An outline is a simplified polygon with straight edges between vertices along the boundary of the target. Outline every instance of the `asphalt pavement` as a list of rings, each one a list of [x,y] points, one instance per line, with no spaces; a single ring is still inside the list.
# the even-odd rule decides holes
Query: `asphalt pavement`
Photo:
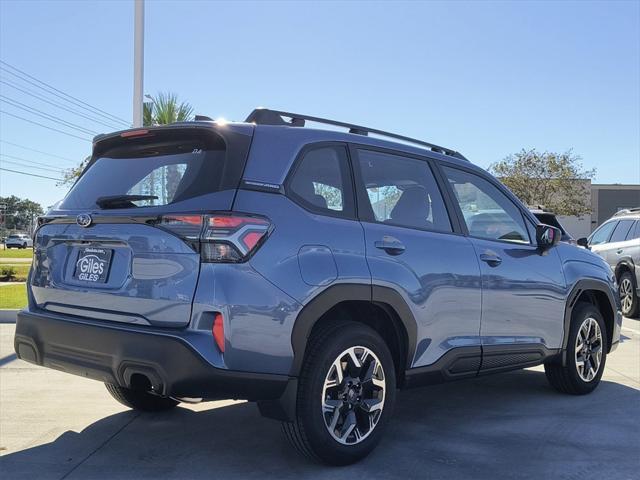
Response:
[[[0,477],[4,479],[252,479],[380,479],[384,478],[457,479],[462,478],[485,479],[636,479],[640,468],[640,321],[624,319],[622,344],[608,359],[603,382],[593,394],[580,397],[562,395],[549,388],[541,367],[401,392],[390,428],[376,451],[361,463],[338,469],[310,463],[292,450],[281,434],[279,423],[260,417],[255,404],[239,402],[216,402],[182,406],[170,412],[143,415],[126,409],[111,398],[101,383],[34,366],[16,359],[13,350],[13,325],[0,324]]]

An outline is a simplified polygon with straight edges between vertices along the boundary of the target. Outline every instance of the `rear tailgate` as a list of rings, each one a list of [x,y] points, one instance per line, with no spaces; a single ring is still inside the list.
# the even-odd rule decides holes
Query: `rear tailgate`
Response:
[[[218,211],[231,210],[235,191],[239,184],[252,132],[236,132],[233,128],[217,129],[213,123],[205,126],[155,128],[137,136],[127,132],[100,140],[94,147],[94,154],[88,167],[58,208],[43,218],[35,236],[33,266],[30,283],[33,300],[38,308],[60,313],[103,320],[171,327],[185,326],[189,322],[200,266],[198,243],[199,226],[190,227],[188,223],[161,223],[162,218]]]
[[[148,225],[134,223],[98,224],[89,229],[73,224],[52,224],[44,226],[37,231],[31,288],[37,307],[51,311],[96,319],[169,326],[180,326],[189,323],[191,304],[197,283],[199,270],[199,254],[181,239],[169,233]]]

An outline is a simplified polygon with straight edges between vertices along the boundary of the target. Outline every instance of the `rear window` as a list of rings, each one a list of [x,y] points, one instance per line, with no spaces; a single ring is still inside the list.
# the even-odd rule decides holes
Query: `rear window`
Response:
[[[238,187],[249,143],[230,149],[224,139],[211,131],[182,131],[176,139],[176,132],[156,132],[148,138],[135,138],[123,140],[115,147],[105,151],[91,161],[88,168],[72,188],[60,205],[60,209],[92,209],[98,207],[97,200],[117,196],[148,196],[149,198],[129,201],[125,207],[149,207],[166,205],[230,188]]]

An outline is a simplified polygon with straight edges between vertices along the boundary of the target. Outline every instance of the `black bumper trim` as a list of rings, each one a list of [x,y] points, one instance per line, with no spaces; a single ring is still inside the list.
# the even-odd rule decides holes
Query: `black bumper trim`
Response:
[[[108,325],[80,322],[76,319],[66,319],[62,316],[24,311],[18,312],[14,345],[17,356],[28,362],[96,380],[130,387],[133,374],[146,375],[156,393],[166,396],[201,398],[206,400],[227,399],[270,400],[280,398],[291,377],[284,375],[231,371],[218,368],[209,363],[187,342],[176,335],[159,334],[152,331],[145,332],[138,328],[128,330],[120,324],[115,328]]]

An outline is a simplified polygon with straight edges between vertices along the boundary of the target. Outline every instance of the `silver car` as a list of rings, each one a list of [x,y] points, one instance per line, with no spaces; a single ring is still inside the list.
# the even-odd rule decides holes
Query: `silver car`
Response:
[[[640,308],[640,244],[640,208],[621,210],[604,223],[587,238],[578,239],[578,244],[589,248],[603,257],[614,271],[619,287],[619,291],[623,316],[634,317],[638,315]]]
[[[32,247],[33,243],[32,239],[28,234],[20,233],[16,233],[14,234],[10,234],[7,238],[5,242],[6,248],[23,248]]]

